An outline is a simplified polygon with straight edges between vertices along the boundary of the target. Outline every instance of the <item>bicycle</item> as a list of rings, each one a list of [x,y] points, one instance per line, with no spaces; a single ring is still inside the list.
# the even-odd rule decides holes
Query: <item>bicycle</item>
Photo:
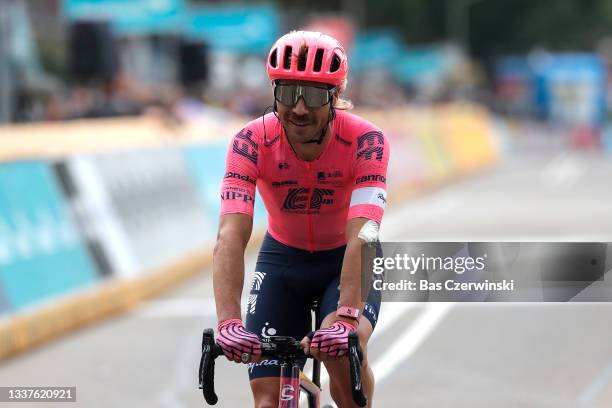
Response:
[[[271,336],[268,341],[262,343],[262,358],[267,359],[277,359],[281,361],[279,408],[298,408],[299,404],[300,388],[307,394],[308,408],[319,408],[320,402],[320,361],[313,359],[313,371],[312,380],[307,377],[300,369],[297,361],[306,358],[313,358],[304,353],[300,346],[300,342],[292,337],[284,336]],[[202,389],[204,398],[209,405],[215,405],[219,399],[214,390],[214,370],[216,357],[223,354],[221,349],[215,342],[213,329],[204,329],[202,344],[202,353],[199,370],[199,388]],[[348,355],[352,395],[355,402],[358,406],[363,407],[367,406],[367,398],[363,393],[361,377],[361,367],[362,353],[360,349],[357,333],[352,331],[348,336],[349,346]],[[321,408],[333,408],[330,404]]]

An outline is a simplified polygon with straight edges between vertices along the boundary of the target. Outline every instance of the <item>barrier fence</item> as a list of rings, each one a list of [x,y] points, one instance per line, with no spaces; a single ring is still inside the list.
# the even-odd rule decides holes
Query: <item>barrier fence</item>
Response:
[[[88,323],[128,309],[141,300],[152,297],[210,266],[218,220],[220,187],[229,140],[245,121],[240,118],[208,118],[178,127],[152,117],[122,119],[78,121],[74,123],[21,125],[0,127],[0,359],[13,355]],[[428,108],[401,107],[390,111],[361,111],[357,113],[381,126],[389,138],[392,148],[388,177],[390,205],[413,193],[483,170],[496,164],[500,157],[494,122],[486,110],[473,105],[447,106]],[[266,220],[265,208],[257,198],[253,245],[263,236]]]

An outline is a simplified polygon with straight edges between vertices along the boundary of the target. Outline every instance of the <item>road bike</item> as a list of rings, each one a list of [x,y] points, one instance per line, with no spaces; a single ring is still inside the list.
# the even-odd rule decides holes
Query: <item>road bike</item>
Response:
[[[266,341],[261,343],[263,359],[280,359],[281,365],[279,402],[278,408],[299,408],[300,389],[307,395],[308,408],[320,408],[320,361],[313,359],[313,371],[312,380],[305,375],[299,368],[298,361],[312,356],[305,354],[300,346],[300,342],[292,337],[284,336],[272,336]],[[202,352],[199,369],[199,387],[203,392],[204,398],[209,405],[215,405],[218,400],[214,387],[214,370],[216,357],[223,355],[221,348],[215,342],[213,329],[204,329],[202,344]],[[361,377],[361,368],[362,352],[359,346],[358,336],[356,332],[351,332],[348,337],[348,353],[351,387],[353,399],[358,406],[363,407],[367,406],[367,399],[363,392]],[[321,408],[333,408],[330,404]]]

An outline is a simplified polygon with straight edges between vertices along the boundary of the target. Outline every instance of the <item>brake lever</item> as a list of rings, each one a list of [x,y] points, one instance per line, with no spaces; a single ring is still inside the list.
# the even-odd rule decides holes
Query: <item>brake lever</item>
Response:
[[[349,350],[348,354],[350,370],[351,389],[353,397],[353,399],[358,406],[363,407],[367,406],[367,398],[363,392],[361,370],[361,363],[363,359],[363,354],[360,348],[358,334],[353,330],[348,336],[348,342]]]
[[[206,401],[210,405],[215,405],[218,401],[218,397],[215,392],[214,383],[215,360],[222,352],[221,348],[215,343],[214,332],[212,329],[205,329],[203,333],[202,344],[202,353],[199,368],[199,388],[203,390],[203,395]]]

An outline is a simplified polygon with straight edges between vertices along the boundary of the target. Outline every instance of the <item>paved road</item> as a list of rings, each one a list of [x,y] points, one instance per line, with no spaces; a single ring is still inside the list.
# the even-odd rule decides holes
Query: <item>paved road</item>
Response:
[[[612,304],[393,304],[385,303],[369,353],[377,378],[376,407],[612,407]],[[594,153],[544,152],[534,153],[521,152],[494,170],[404,203],[391,203],[385,219],[382,238],[391,241],[445,240],[449,241],[494,240],[612,241],[612,157]],[[80,331],[0,366],[0,385],[77,385],[77,407],[196,407],[204,405],[195,383],[201,328],[215,325],[210,274],[204,274],[158,300],[143,305],[131,313]],[[217,366],[217,386],[221,407],[249,407],[251,399],[244,366],[220,362]],[[247,270],[253,271],[253,257],[247,261]]]

